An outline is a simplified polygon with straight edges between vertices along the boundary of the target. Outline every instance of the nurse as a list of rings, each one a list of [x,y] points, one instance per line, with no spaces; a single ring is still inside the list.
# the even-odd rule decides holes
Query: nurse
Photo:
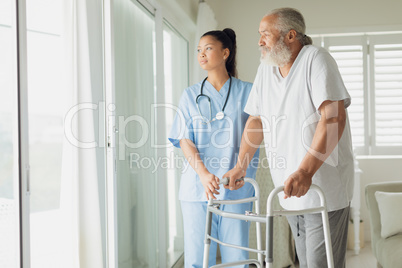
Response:
[[[182,149],[187,162],[184,166],[181,179],[179,194],[183,216],[184,234],[184,247],[185,267],[202,267],[207,201],[209,196],[215,199],[233,200],[254,196],[254,191],[251,185],[243,182],[231,183],[232,188],[218,186],[219,181],[225,173],[235,166],[244,127],[249,116],[243,111],[253,84],[237,79],[236,62],[236,34],[231,28],[222,31],[211,31],[204,34],[201,38],[198,45],[198,60],[201,67],[208,72],[208,76],[202,81],[186,89],[182,95],[169,137],[173,145]],[[212,236],[224,242],[247,247],[249,238],[249,222],[224,218],[213,214],[212,231]],[[222,263],[247,259],[249,252],[221,246]],[[252,210],[252,203],[235,205],[221,205],[221,210],[243,214]],[[247,170],[247,177],[255,178],[259,154],[258,149]],[[216,258],[217,244],[213,241],[210,248],[209,266],[216,264]]]

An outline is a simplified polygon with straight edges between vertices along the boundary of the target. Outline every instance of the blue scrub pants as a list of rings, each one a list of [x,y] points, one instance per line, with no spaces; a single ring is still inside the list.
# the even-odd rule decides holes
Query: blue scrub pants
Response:
[[[184,254],[185,268],[195,268],[202,267],[205,235],[206,214],[207,202],[191,202],[181,201],[184,227]],[[249,230],[250,222],[239,220],[223,218],[215,214],[213,214],[211,235],[221,241],[246,247],[249,245]],[[220,246],[220,250],[222,259],[222,263],[230,262],[248,259],[248,252],[243,250]],[[252,203],[243,203],[245,204],[227,205],[221,205],[220,209],[226,212],[231,212],[243,214],[247,211],[252,211]],[[211,241],[208,267],[216,264],[217,243]],[[248,267],[246,266],[235,266],[238,267]]]

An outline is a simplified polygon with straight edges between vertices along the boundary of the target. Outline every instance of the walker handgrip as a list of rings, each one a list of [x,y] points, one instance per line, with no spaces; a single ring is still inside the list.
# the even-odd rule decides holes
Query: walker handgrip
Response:
[[[219,184],[228,185],[230,180],[230,178],[226,177],[227,178],[222,178],[224,179],[220,180]],[[241,178],[236,180],[236,182],[240,181],[244,181],[244,177]]]
[[[269,216],[273,215],[273,208],[271,205],[273,201],[273,198],[280,192],[284,191],[284,186],[279,186],[272,190],[268,197],[267,202],[267,212]],[[310,187],[309,191],[312,190],[313,190],[318,194],[320,198],[320,202],[322,207],[326,207],[326,202],[324,194],[320,187],[314,184],[313,183]]]

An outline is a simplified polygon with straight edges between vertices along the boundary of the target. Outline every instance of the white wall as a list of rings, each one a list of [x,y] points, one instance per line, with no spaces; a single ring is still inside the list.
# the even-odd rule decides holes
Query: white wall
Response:
[[[172,23],[177,25],[174,26],[180,29],[177,29],[189,33],[194,31],[197,17],[198,7],[198,0],[149,0],[147,1],[156,2],[163,10],[163,12]]]
[[[342,0],[333,1],[315,0],[306,0],[302,1],[296,0],[289,1],[279,0],[206,0],[214,11],[218,22],[218,29],[229,27],[234,29],[237,35],[238,47],[238,65],[239,77],[244,80],[253,82],[259,62],[259,54],[257,42],[259,37],[258,28],[261,18],[271,9],[287,6],[299,9],[305,17],[307,28],[307,34],[329,33],[383,31],[388,30],[402,30],[402,17],[399,13],[402,9],[402,1],[390,0],[356,0],[352,1]],[[365,202],[364,188],[367,184],[377,182],[402,180],[402,157],[398,158],[359,158],[359,165],[363,172],[361,176],[361,216],[365,224],[365,240],[370,241],[370,230],[368,214]]]
[[[146,0],[156,2],[162,9],[163,15],[175,29],[179,31],[182,36],[189,42],[189,67],[190,77],[192,77],[191,75],[194,64],[196,47],[195,40],[195,34],[199,0]]]
[[[270,10],[275,8],[287,6],[299,9],[303,14],[305,18],[307,27],[307,34],[312,34],[334,32],[342,32],[369,31],[383,29],[402,30],[402,18],[401,14],[402,6],[402,1],[398,0],[355,0],[351,1],[345,0],[302,0],[205,0],[214,11],[218,22],[218,29],[222,29],[226,27],[230,27],[234,29],[238,37],[238,69],[240,78],[252,82],[259,62],[259,53],[257,44],[259,36],[258,31],[259,22],[264,15]]]

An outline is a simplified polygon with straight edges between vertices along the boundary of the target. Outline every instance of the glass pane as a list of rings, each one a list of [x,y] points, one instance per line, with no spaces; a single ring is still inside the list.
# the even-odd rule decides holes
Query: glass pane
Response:
[[[166,109],[165,117],[167,129],[165,130],[168,134],[172,125],[175,113],[175,109],[169,108],[170,105],[174,106],[178,106],[178,101],[182,92],[188,85],[188,42],[179,34],[165,23],[164,26],[164,70]],[[176,154],[175,158],[170,158],[172,162],[167,171],[167,183],[168,225],[168,232],[167,236],[168,246],[168,262],[169,266],[173,265],[183,253],[184,249],[182,215],[178,196],[180,180],[180,167],[175,165],[183,162],[174,160],[178,155],[182,157],[181,150],[176,149],[172,146],[169,146],[166,153],[168,157]]]
[[[18,157],[18,143],[17,84],[17,76],[16,37],[16,32],[15,25],[12,25],[12,16],[15,12],[12,0],[0,1],[0,88],[0,92],[1,96],[0,101],[0,267],[5,268],[14,268],[20,266],[19,257],[20,250],[19,235],[20,222],[19,213],[19,180]]]
[[[73,267],[70,263],[71,257],[67,256],[68,244],[63,236],[71,230],[71,223],[65,220],[65,212],[60,208],[61,201],[62,167],[63,161],[70,161],[63,156],[64,118],[71,95],[61,84],[63,69],[63,49],[61,40],[62,20],[61,0],[29,0],[27,4],[27,29],[28,83],[29,148],[30,154],[31,180],[30,213],[31,255],[31,268]]]
[[[156,209],[157,200],[156,175],[153,164],[156,157],[156,153],[149,138],[152,125],[151,120],[151,110],[155,95],[154,78],[155,74],[153,37],[155,29],[154,18],[145,10],[130,0],[118,0],[114,3],[115,86],[116,126],[119,130],[116,138],[117,198],[118,257],[119,267],[159,267],[157,250],[158,220]]]

